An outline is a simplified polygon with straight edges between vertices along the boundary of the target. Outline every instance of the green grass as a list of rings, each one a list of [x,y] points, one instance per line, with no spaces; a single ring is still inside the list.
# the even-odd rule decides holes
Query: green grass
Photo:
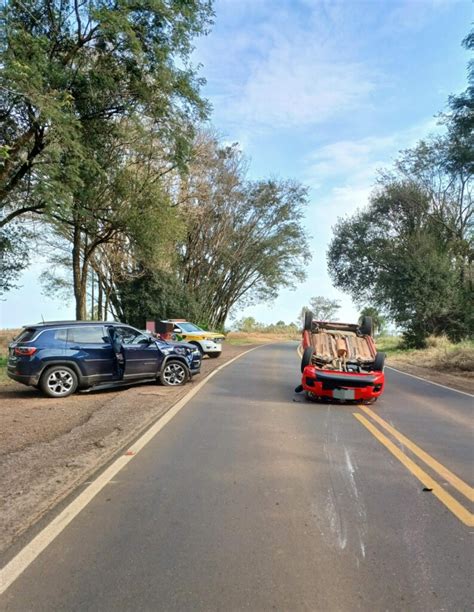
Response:
[[[7,376],[7,358],[2,356],[0,356],[0,384],[4,384],[10,381],[10,380]]]
[[[382,336],[375,339],[376,345],[378,351],[386,353],[387,356],[394,356],[398,354],[406,353],[408,349],[403,349],[401,346],[402,342],[402,338],[399,336]]]

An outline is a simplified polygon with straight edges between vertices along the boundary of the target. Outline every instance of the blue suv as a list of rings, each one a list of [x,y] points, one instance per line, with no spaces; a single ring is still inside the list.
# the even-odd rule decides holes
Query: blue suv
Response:
[[[157,380],[165,385],[172,386],[182,385],[201,369],[201,352],[194,346],[181,343],[175,345],[155,338],[128,325],[117,322],[77,322],[63,321],[37,324],[25,327],[16,339],[9,345],[8,376],[18,382],[40,388],[47,396],[56,398],[69,396],[78,389],[85,389],[104,384],[121,384],[145,380]]]

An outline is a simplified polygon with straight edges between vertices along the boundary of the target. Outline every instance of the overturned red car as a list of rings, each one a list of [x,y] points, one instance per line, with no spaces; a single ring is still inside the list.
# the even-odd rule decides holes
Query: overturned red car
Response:
[[[312,312],[306,312],[302,340],[303,353],[301,362],[302,382],[297,391],[305,390],[308,399],[315,400],[326,398],[343,401],[374,402],[383,393],[385,380],[384,375],[385,354],[377,351],[373,337],[372,317],[363,317],[360,324],[318,321],[314,320]]]

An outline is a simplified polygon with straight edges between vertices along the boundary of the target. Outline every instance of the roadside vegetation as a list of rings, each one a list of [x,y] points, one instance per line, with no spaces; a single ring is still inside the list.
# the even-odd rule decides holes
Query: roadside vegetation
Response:
[[[0,329],[0,385],[12,383],[12,380],[8,378],[6,373],[7,367],[8,349],[8,345],[12,340],[20,331],[16,329]]]
[[[280,341],[298,341],[301,337],[301,332],[299,326],[295,323],[287,324],[281,320],[274,324],[263,324],[258,322],[252,317],[245,317],[236,322],[233,326],[233,330],[228,333],[226,337],[226,342],[234,345],[257,344],[263,344]]]
[[[409,366],[426,368],[474,378],[474,340],[468,340],[454,343],[444,336],[439,337],[433,336],[428,337],[426,342],[427,346],[423,349],[407,348],[402,337],[398,336],[380,336],[376,341],[378,350],[386,353],[388,360],[388,364],[397,367]]]
[[[143,328],[146,318],[186,317],[214,328],[222,327],[232,306],[274,298],[281,287],[290,287],[303,280],[308,247],[303,221],[308,191],[296,181],[276,178],[248,179],[248,162],[237,143],[224,145],[209,125],[210,106],[201,93],[204,80],[190,60],[195,39],[208,33],[213,21],[212,1],[181,2],[176,0],[113,3],[106,0],[89,0],[77,3],[70,0],[31,0],[27,3],[6,0],[0,10],[2,26],[0,108],[0,251],[1,261],[0,294],[14,287],[20,272],[29,265],[31,252],[43,254],[50,263],[42,278],[46,293],[62,300],[74,300],[77,319],[103,319],[109,316]]]
[[[380,173],[368,205],[353,215],[338,220],[328,252],[328,268],[336,287],[351,294],[356,303],[373,306],[381,311],[403,331],[405,345],[417,348],[427,347],[429,336],[446,336],[454,343],[474,337],[474,252],[473,248],[474,104],[474,62],[470,61],[468,72],[468,87],[463,93],[450,97],[447,112],[438,117],[442,131],[421,141],[413,148],[402,152],[393,167]],[[474,50],[474,31],[463,41],[466,49]]]

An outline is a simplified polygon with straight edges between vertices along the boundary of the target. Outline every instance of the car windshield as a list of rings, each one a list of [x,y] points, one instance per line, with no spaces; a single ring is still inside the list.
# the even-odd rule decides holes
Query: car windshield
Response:
[[[185,322],[187,323],[179,323],[179,327],[184,331],[189,332],[199,331],[203,331],[202,329],[195,325],[191,323]]]

